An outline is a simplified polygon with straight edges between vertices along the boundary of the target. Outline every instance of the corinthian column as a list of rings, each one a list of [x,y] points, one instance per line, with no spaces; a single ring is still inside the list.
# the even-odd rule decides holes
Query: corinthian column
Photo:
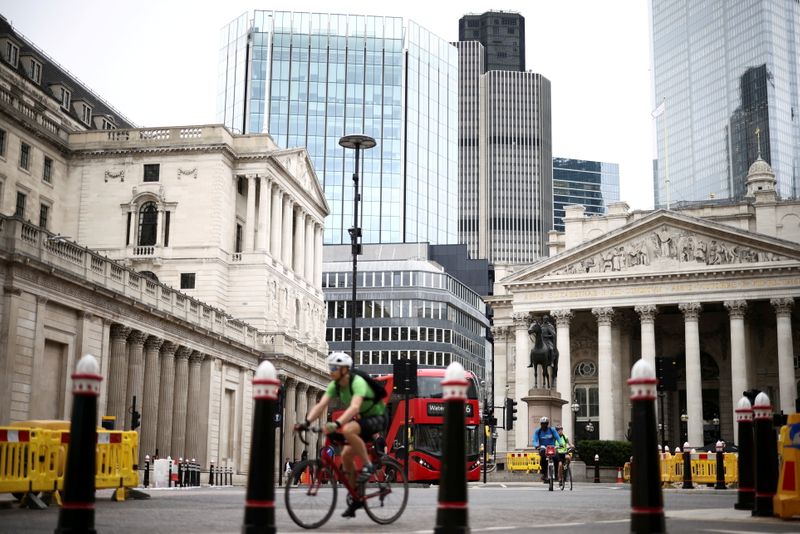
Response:
[[[276,187],[271,187],[271,213],[270,236],[270,254],[274,261],[279,261],[281,254],[281,206],[282,206],[280,190]]]
[[[269,198],[269,189],[270,191],[269,179],[265,177],[260,177],[259,196],[258,221],[258,235],[257,250],[261,252],[269,252],[269,236],[268,227],[270,216],[270,208],[271,198]]]
[[[124,429],[126,406],[125,402],[127,382],[127,338],[131,331],[131,328],[118,324],[111,324],[111,349],[109,366],[108,405],[107,413],[116,418],[115,429],[120,430]]]
[[[142,407],[144,383],[144,366],[143,345],[147,335],[143,332],[136,330],[132,330],[128,338],[129,358],[128,364],[127,387],[127,393],[125,401],[126,406],[132,406],[133,397],[137,397],[137,411]],[[125,420],[125,428],[130,428],[131,422],[131,411],[126,409]]]
[[[529,362],[530,340],[528,332],[528,313],[514,313],[512,316],[514,323],[516,353],[515,364],[515,386],[514,399],[519,403],[518,410],[518,419],[514,427],[515,439],[515,449],[523,449],[529,446],[530,441],[529,430],[529,419],[528,406],[522,399],[529,394]]]
[[[796,394],[793,345],[791,320],[794,303],[794,298],[788,298],[777,298],[770,301],[776,311],[777,319],[777,338],[779,381],[780,409],[785,413],[795,413],[795,398]]]
[[[293,223],[292,219],[293,211],[293,204],[289,194],[284,194],[283,199],[283,212],[282,235],[282,264],[287,271],[292,268],[292,227]]]
[[[640,318],[641,332],[641,358],[650,363],[656,369],[655,330],[654,322],[657,311],[656,305],[640,305],[635,307],[635,310],[638,314]]]
[[[743,299],[733,301],[725,301],[724,305],[729,314],[731,347],[731,384],[732,406],[736,406],[744,391],[748,389],[747,374],[747,364],[744,319],[747,308],[747,302]],[[738,424],[734,423],[734,442],[738,444]]]
[[[685,327],[685,339],[686,353],[685,357],[686,391],[686,400],[688,420],[688,442],[694,446],[703,446],[703,420],[702,387],[699,335],[699,314],[702,307],[700,303],[680,303],[679,308],[684,315]]]
[[[297,396],[297,402],[296,411],[298,420],[302,420],[308,412],[308,401],[307,394],[309,389],[309,385],[301,382],[302,383],[298,383],[296,392]],[[295,434],[295,450],[302,452],[306,447],[299,441],[299,437]],[[298,458],[301,456],[298,452]]]
[[[314,233],[314,225],[313,220],[310,216],[304,217],[305,227],[305,233],[304,276],[305,280],[311,285],[315,285],[317,282],[313,279],[315,264],[314,252],[315,248]]]
[[[154,336],[149,336],[145,343],[145,369],[144,386],[142,402],[142,426],[140,438],[139,459],[141,464],[145,454],[154,456],[156,447],[159,391],[159,373],[160,369],[158,357],[163,340]]]
[[[200,419],[203,412],[202,407],[203,398],[201,384],[201,364],[205,355],[197,351],[193,351],[190,356],[189,360],[188,379],[188,398],[186,428],[186,454],[189,459],[199,459],[201,451],[201,440],[202,440]]]
[[[246,219],[245,224],[245,237],[244,250],[247,252],[252,252],[254,248],[255,214],[255,202],[256,198],[255,191],[256,176],[252,175],[247,175]]]
[[[613,391],[613,364],[611,330],[611,324],[613,319],[614,311],[612,307],[592,308],[592,313],[597,317],[598,329],[598,382],[599,404],[599,440],[613,440],[615,436],[615,422],[614,397],[621,393]]]
[[[323,229],[321,225],[315,223],[314,228],[315,241],[314,242],[314,276],[312,284],[314,288],[321,288],[322,274],[323,244]]]
[[[304,255],[305,227],[303,211],[299,207],[295,212],[293,248],[293,270],[297,278],[302,278],[304,273]]]
[[[561,419],[566,435],[572,439],[574,435],[573,420],[571,408],[573,400],[571,382],[572,374],[572,370],[570,346],[570,323],[573,317],[572,311],[565,309],[551,311],[551,315],[556,320],[557,332],[557,348],[559,355],[557,378],[557,382],[556,386],[563,399],[569,401],[562,408],[562,414]]]
[[[294,446],[295,438],[292,430],[297,421],[296,412],[296,396],[297,380],[287,377],[285,384],[284,415],[284,456],[294,460]]]
[[[156,445],[160,457],[165,457],[170,454],[172,439],[172,428],[174,400],[175,366],[175,353],[178,347],[174,342],[166,341],[161,345],[160,356],[161,360],[158,409],[159,409]]]
[[[186,453],[186,420],[188,396],[188,359],[192,350],[184,346],[180,346],[176,352],[175,357],[176,361],[172,429],[172,436],[171,453],[173,457],[185,457]]]

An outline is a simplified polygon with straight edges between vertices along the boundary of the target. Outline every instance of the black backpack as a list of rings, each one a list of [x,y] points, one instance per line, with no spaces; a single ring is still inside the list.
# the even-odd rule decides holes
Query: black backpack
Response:
[[[374,398],[370,399],[365,398],[365,400],[373,401],[373,406],[387,396],[386,390],[383,384],[375,379],[367,373],[357,368],[351,368],[349,372],[353,375],[349,384],[350,392],[352,398],[352,381],[356,375],[364,379],[374,394]],[[339,396],[339,385],[337,381],[336,385],[337,397]]]

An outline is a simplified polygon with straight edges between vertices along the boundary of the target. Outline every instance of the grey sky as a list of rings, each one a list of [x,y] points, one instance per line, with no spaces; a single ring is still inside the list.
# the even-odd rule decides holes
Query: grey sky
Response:
[[[173,0],[126,2],[107,0],[0,0],[0,11],[22,33],[136,124],[150,126],[214,123],[216,110],[217,66],[220,28],[238,15],[256,8],[401,16],[414,21],[449,41],[458,40],[458,20],[464,13],[481,13],[490,9],[517,11],[526,18],[526,68],[548,77],[552,83],[553,155],[620,163],[621,198],[640,210],[652,207],[652,182],[653,136],[647,0],[508,0],[502,3],[466,0],[454,3],[412,0],[388,2],[297,0],[281,2],[230,0],[223,2]]]

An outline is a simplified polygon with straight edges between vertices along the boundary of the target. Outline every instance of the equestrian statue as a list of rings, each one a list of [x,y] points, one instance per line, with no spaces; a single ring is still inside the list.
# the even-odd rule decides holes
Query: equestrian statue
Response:
[[[545,315],[541,321],[534,319],[528,330],[529,335],[535,336],[535,343],[529,354],[530,363],[527,367],[533,367],[534,371],[534,388],[538,388],[538,368],[542,367],[542,373],[543,387],[551,389],[555,386],[557,374],[559,352],[556,347],[556,330],[549,315]]]

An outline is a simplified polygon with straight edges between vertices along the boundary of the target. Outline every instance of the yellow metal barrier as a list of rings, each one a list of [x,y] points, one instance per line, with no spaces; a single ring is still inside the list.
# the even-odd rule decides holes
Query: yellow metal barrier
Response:
[[[63,489],[64,473],[69,442],[69,424],[65,422],[37,422],[50,428],[22,428],[20,422],[8,427],[0,427],[0,493],[56,492]],[[130,488],[138,486],[138,471],[134,468],[138,455],[138,434],[133,431],[109,431],[98,429],[96,452],[96,488]]]
[[[716,484],[716,453],[693,453],[691,461],[693,483],[702,484]],[[667,453],[661,455],[660,467],[662,484],[683,483],[683,476],[684,466],[682,454],[672,455]],[[725,453],[723,457],[726,484],[738,483],[738,474],[737,453]],[[630,482],[630,462],[626,462],[623,469],[623,478],[625,482]]]
[[[541,468],[540,463],[540,457],[538,453],[507,453],[506,462],[506,469],[509,471],[523,471],[527,473],[536,472],[540,472]]]

